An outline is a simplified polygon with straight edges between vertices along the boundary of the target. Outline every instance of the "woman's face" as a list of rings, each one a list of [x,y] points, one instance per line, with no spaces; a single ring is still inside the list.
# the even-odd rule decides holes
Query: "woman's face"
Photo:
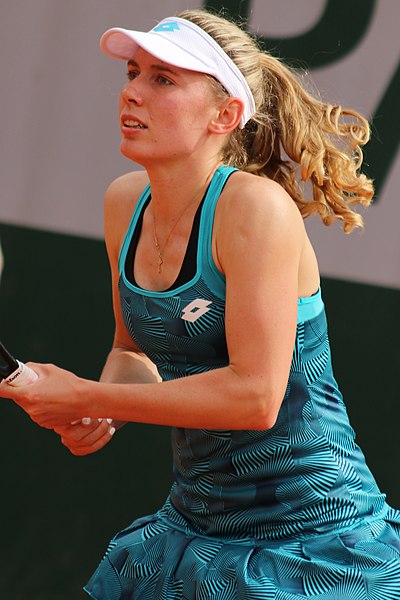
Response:
[[[208,127],[210,120],[218,114],[218,103],[207,77],[200,73],[178,68],[163,62],[139,48],[134,58],[128,64],[127,83],[121,91],[119,106],[120,127],[122,136],[121,153],[144,166],[148,166],[155,161],[175,161],[201,151],[209,134]]]

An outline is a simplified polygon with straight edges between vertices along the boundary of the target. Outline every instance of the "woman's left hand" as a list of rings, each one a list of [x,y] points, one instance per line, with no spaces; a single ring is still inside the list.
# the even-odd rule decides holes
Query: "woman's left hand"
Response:
[[[70,372],[50,364],[27,363],[27,365],[35,371],[38,376],[36,381],[23,386],[12,386],[4,382],[0,383],[0,397],[12,399],[29,414],[32,420],[41,426],[49,429],[62,425],[68,425],[77,420],[89,416],[86,386],[94,383],[80,378]]]
[[[84,419],[84,422],[80,421],[75,424],[54,427],[55,432],[59,434],[61,438],[61,442],[69,449],[71,453],[77,456],[83,456],[98,451],[110,441],[116,430],[111,419]]]

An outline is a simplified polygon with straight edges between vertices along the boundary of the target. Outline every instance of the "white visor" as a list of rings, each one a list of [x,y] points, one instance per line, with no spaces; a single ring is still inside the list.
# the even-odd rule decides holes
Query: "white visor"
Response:
[[[118,28],[111,28],[103,34],[100,41],[100,48],[108,56],[125,60],[132,60],[139,46],[160,60],[177,67],[210,75],[219,81],[231,97],[239,98],[244,104],[244,111],[239,125],[241,129],[256,112],[254,98],[250,89],[242,73],[217,42],[201,28],[188,20],[175,17],[170,17],[163,20],[149,32],[142,32]]]

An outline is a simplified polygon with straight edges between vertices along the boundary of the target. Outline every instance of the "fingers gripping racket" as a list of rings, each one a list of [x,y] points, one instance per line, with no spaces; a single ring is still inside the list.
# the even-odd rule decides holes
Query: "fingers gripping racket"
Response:
[[[6,383],[13,386],[19,386],[28,384],[36,380],[38,376],[32,369],[12,356],[0,341],[0,377],[5,380]]]
[[[0,376],[7,384],[15,387],[25,385],[34,382],[38,377],[36,373],[28,366],[14,358],[0,341]],[[71,424],[76,424],[82,421],[79,419]]]
[[[34,382],[39,376],[30,367],[14,358],[0,341],[0,378],[4,380],[7,384],[15,387],[25,385]],[[91,423],[91,418],[85,416],[83,419],[79,419],[72,422],[71,426],[82,422],[87,425]],[[107,419],[108,424],[112,422],[112,419]]]

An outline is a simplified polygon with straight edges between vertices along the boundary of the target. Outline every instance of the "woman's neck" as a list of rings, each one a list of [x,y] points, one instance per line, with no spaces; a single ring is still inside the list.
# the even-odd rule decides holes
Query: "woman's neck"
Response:
[[[153,210],[157,215],[157,219],[168,221],[175,218],[182,210],[186,206],[200,202],[217,168],[222,164],[220,160],[215,160],[204,161],[200,164],[197,162],[194,164],[187,160],[182,167],[175,165],[167,168],[156,165],[152,165],[146,169],[149,177],[152,199]]]

